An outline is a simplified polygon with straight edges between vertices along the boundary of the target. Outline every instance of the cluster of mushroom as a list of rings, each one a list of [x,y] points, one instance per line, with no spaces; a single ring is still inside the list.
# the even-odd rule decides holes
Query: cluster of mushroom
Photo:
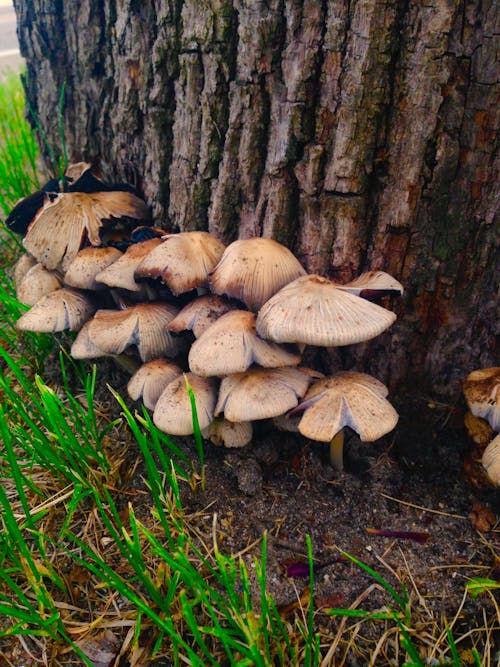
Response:
[[[194,390],[200,429],[211,441],[239,448],[252,440],[252,421],[273,418],[288,430],[295,428],[307,438],[332,443],[332,464],[342,469],[342,435],[345,425],[355,430],[364,441],[374,441],[393,429],[399,416],[386,398],[388,389],[372,376],[356,372],[342,372],[327,378],[317,371],[300,366],[304,346],[344,346],[368,340],[385,331],[397,319],[394,313],[362,297],[402,293],[401,284],[384,272],[369,272],[342,286],[318,275],[308,275],[288,248],[270,239],[256,238],[235,241],[227,247],[216,237],[201,231],[167,234],[150,226],[146,204],[131,192],[111,192],[108,185],[106,192],[67,192],[46,196],[29,223],[23,243],[29,254],[22,257],[16,268],[15,280],[18,298],[32,307],[16,324],[22,330],[53,332],[65,330],[78,331],[70,352],[77,359],[129,354],[134,347],[142,363],[130,380],[127,391],[134,400],[142,398],[158,428],[172,435],[189,435],[194,431],[187,384]],[[126,229],[139,224],[119,245],[113,240],[118,226]],[[285,417],[302,412],[300,420]]]

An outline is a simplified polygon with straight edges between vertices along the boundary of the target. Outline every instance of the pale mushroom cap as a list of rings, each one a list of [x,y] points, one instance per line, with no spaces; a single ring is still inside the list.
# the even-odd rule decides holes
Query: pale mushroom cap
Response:
[[[489,444],[483,453],[482,464],[486,471],[489,478],[495,485],[500,486],[500,435],[497,435]]]
[[[228,246],[210,277],[211,290],[217,294],[225,294],[241,301],[251,310],[257,311],[268,299],[285,285],[305,274],[305,270],[289,249],[272,239],[256,237],[249,239],[235,241]]]
[[[474,416],[483,418],[487,420],[494,431],[500,431],[500,367],[492,367],[490,368],[480,369],[476,370],[469,374],[463,385],[463,391],[469,408]]]
[[[190,398],[186,386],[186,378],[193,391],[200,430],[205,429],[213,419],[217,393],[217,380],[210,378],[201,378],[192,373],[188,373],[173,380],[162,392],[156,404],[153,415],[153,421],[160,430],[171,435],[191,435],[194,431]]]
[[[19,286],[28,271],[37,264],[37,260],[29,254],[25,253],[20,256],[15,265],[14,270],[14,285],[17,292]]]
[[[96,280],[110,287],[122,288],[131,291],[136,292],[141,290],[141,285],[136,282],[134,278],[135,271],[144,258],[162,243],[160,238],[153,238],[129,246],[124,254],[108,267],[101,271],[96,276]]]
[[[33,306],[44,296],[62,287],[59,275],[55,272],[47,270],[42,264],[34,264],[28,271],[20,282],[16,290],[16,295],[19,301],[27,305]]]
[[[338,288],[359,296],[363,291],[378,292],[386,292],[402,294],[404,290],[402,285],[396,279],[386,272],[380,271],[369,271],[363,273],[359,276],[351,281],[342,285],[335,285]]]
[[[224,298],[214,295],[207,295],[198,298],[186,305],[170,323],[167,330],[178,333],[187,330],[191,330],[197,339],[201,334],[222,316],[235,308]]]
[[[102,270],[116,262],[121,257],[123,253],[115,247],[96,247],[90,246],[79,251],[71,263],[70,263],[64,276],[64,281],[66,285],[82,289],[95,290],[102,289],[105,287],[96,277]]]
[[[74,359],[82,360],[85,359],[93,359],[104,356],[107,356],[107,353],[97,347],[93,342],[93,338],[90,334],[90,328],[91,320],[85,323],[80,330],[71,347],[70,354]]]
[[[226,377],[222,380],[215,412],[216,416],[224,412],[225,418],[233,422],[251,421],[275,417],[283,414],[297,405],[299,400],[306,392],[311,380],[308,374],[296,368],[287,367],[275,369],[251,369],[245,372]]]
[[[201,376],[224,376],[245,371],[254,363],[264,367],[273,368],[297,365],[300,361],[300,356],[289,352],[278,345],[261,339],[255,332],[255,315],[249,311],[235,310],[227,313],[220,318],[201,335],[193,344],[189,353],[189,366],[192,371]]]
[[[103,220],[126,217],[136,220],[145,220],[149,215],[148,208],[142,200],[130,193],[119,191],[120,192],[76,193],[64,193],[48,196],[44,205],[39,211],[30,225],[23,241],[24,247],[40,262],[51,270],[61,266],[65,271],[84,243],[87,238],[92,246],[101,246],[99,231],[103,224]]]
[[[163,242],[148,255],[138,266],[136,272],[136,278],[161,278],[175,295],[187,292],[195,288],[208,286],[208,276],[223,254],[225,246],[222,242],[207,232],[198,231],[167,235],[163,238]]]
[[[57,332],[65,330],[78,331],[95,311],[95,306],[87,295],[71,288],[61,288],[43,297],[26,313],[16,322],[16,328],[23,330],[48,333]]]
[[[396,320],[396,314],[353,294],[338,289],[336,285],[327,279],[316,275],[302,276],[283,288],[268,301],[259,311],[257,321],[257,333],[264,338],[280,343],[300,343],[319,346],[343,346],[370,340],[384,331]]]
[[[203,432],[203,437],[209,439],[213,444],[218,445],[222,444],[228,448],[237,448],[245,446],[251,441],[253,433],[252,422],[231,422],[224,418],[216,418]]]
[[[382,383],[366,374],[353,372],[345,372],[316,382],[305,395],[303,403],[297,409],[306,408],[299,425],[299,432],[307,438],[329,443],[343,427],[348,426],[358,433],[362,441],[374,441],[391,431],[398,421],[398,414],[386,399],[387,389]]]
[[[142,397],[144,405],[150,410],[154,410],[159,397],[168,384],[182,374],[182,370],[176,365],[162,358],[158,358],[150,361],[139,367],[127,384],[127,390],[130,397],[134,400],[138,400]]]

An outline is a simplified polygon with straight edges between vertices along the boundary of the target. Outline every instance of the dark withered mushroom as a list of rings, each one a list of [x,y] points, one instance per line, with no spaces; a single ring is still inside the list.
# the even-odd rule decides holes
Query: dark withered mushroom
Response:
[[[493,367],[475,370],[468,375],[463,385],[463,391],[469,408],[474,416],[482,418],[488,421],[494,431],[500,431],[500,367]]]

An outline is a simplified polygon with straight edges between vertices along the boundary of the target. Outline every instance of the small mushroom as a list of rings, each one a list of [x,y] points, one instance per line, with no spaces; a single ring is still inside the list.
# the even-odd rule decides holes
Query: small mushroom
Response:
[[[344,284],[336,284],[336,288],[361,296],[380,296],[388,294],[397,294],[402,295],[404,290],[402,285],[395,278],[383,271],[369,271],[361,274],[361,275],[349,282]]]
[[[58,332],[65,330],[78,331],[95,311],[95,306],[91,300],[86,294],[72,288],[61,288],[43,297],[27,312],[17,321],[16,326],[19,330],[48,333]]]
[[[228,448],[238,448],[246,446],[252,440],[253,430],[251,422],[231,422],[227,419],[218,417],[214,419],[210,425],[203,430],[203,437],[210,440],[213,444],[218,445],[222,444]]]
[[[15,265],[14,270],[14,285],[17,293],[18,288],[28,271],[38,263],[36,259],[30,255],[25,253],[20,256]]]
[[[49,271],[41,264],[37,263],[29,269],[16,289],[16,296],[21,303],[31,306],[35,305],[43,296],[47,295],[56,290],[60,289],[62,285],[60,276],[57,272]]]
[[[193,392],[195,399],[198,422],[200,430],[206,429],[213,419],[215,405],[217,397],[217,380],[210,378],[201,378],[192,373],[188,373],[175,379],[169,383],[160,396],[156,404],[153,415],[153,421],[160,430],[171,435],[191,435],[194,431],[191,402],[186,383],[188,382]]]
[[[470,410],[475,417],[480,417],[487,420],[494,431],[500,431],[500,367],[490,367],[492,368],[479,369],[470,373],[463,385],[463,391]]]
[[[90,246],[79,251],[68,267],[64,277],[64,281],[66,285],[80,289],[95,290],[104,289],[106,286],[97,279],[97,275],[107,267],[114,264],[123,254],[118,249],[111,247],[96,247]]]
[[[134,400],[138,400],[142,397],[143,403],[148,409],[153,411],[160,396],[163,391],[169,383],[182,374],[182,370],[176,365],[163,358],[156,358],[140,366],[128,382],[127,389],[129,396]]]
[[[122,288],[132,292],[139,292],[142,286],[135,281],[134,276],[136,269],[146,256],[152,252],[161,242],[161,238],[152,238],[129,246],[126,251],[118,260],[102,270],[96,276],[96,280],[110,287]]]
[[[274,294],[287,284],[305,274],[305,270],[289,249],[277,242],[267,238],[252,238],[233,242],[225,250],[220,261],[211,273],[210,280],[211,290],[217,294],[224,294],[242,301],[251,311],[256,311]]]
[[[191,370],[201,376],[224,376],[245,371],[254,363],[264,367],[273,368],[288,366],[296,366],[300,361],[300,356],[292,353],[274,343],[263,340],[255,333],[255,314],[248,311],[235,310],[227,313],[221,317],[204,332],[193,344],[189,353],[189,365]]]
[[[191,330],[196,338],[200,337],[202,333],[222,316],[235,308],[224,298],[213,295],[206,295],[195,299],[186,305],[170,323],[167,328],[170,332],[179,333],[186,330]]]
[[[489,478],[493,484],[500,487],[500,435],[497,435],[489,444],[483,452],[482,460],[482,464],[486,471]]]

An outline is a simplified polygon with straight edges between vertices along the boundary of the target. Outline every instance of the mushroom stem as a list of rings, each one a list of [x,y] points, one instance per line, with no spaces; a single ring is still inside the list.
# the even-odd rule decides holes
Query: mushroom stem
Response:
[[[344,431],[342,428],[333,438],[330,443],[330,463],[337,471],[342,472],[343,470],[343,453],[344,435]]]

